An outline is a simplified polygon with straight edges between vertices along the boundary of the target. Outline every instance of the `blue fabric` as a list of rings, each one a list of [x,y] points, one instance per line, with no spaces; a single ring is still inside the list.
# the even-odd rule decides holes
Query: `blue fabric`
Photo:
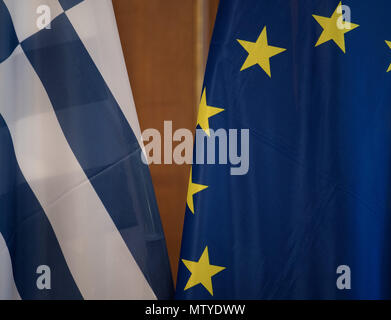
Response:
[[[186,209],[181,254],[181,259],[198,261],[204,249],[208,245],[210,264],[227,268],[212,277],[214,297],[200,284],[184,290],[191,273],[180,260],[176,295],[180,299],[391,299],[391,73],[386,72],[391,62],[391,51],[384,40],[391,40],[391,25],[389,18],[391,3],[387,0],[378,0],[375,5],[365,1],[343,1],[351,8],[352,22],[361,26],[345,34],[346,54],[332,41],[314,47],[323,29],[311,15],[330,17],[337,7],[339,0],[221,0],[205,75],[208,105],[226,109],[223,113],[209,119],[211,128],[248,128],[250,132],[250,169],[246,176],[230,176],[230,165],[193,165],[193,181],[210,187],[194,196],[195,214]],[[255,42],[266,25],[269,44],[288,50],[271,58],[271,79],[258,65],[239,71],[248,55],[236,39]],[[351,270],[351,290],[339,290],[336,285],[338,265],[348,265]]]
[[[64,10],[66,10],[70,9],[75,6],[84,1],[85,0],[59,0],[60,3]]]
[[[0,63],[10,56],[13,51],[19,43],[9,12],[6,6],[2,0],[0,0]]]

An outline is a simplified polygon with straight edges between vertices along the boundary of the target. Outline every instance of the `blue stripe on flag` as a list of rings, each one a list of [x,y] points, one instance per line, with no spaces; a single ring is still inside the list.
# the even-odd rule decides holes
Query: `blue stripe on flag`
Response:
[[[83,299],[68,268],[54,232],[43,210],[24,177],[18,165],[9,131],[4,120],[0,114],[0,231],[6,241],[11,257],[15,282],[22,299]],[[36,281],[39,276],[36,272],[39,265],[48,265],[51,270],[51,290],[38,290]]]
[[[51,101],[62,129],[75,155],[114,222],[135,259],[158,298],[169,298],[173,292],[169,265],[163,232],[154,195],[148,167],[141,162],[141,149],[133,132],[101,75],[65,14],[61,14],[52,23],[51,32],[39,32],[23,42],[22,47],[41,80]]]
[[[64,10],[67,10],[71,8],[84,1],[85,0],[59,0],[60,3]]]
[[[2,62],[10,56],[19,43],[15,31],[10,14],[9,13],[8,9],[3,1],[4,0],[0,0],[0,63]]]

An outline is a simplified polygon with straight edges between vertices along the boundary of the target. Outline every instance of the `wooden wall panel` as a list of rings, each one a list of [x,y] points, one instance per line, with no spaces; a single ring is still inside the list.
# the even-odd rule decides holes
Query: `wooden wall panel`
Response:
[[[203,48],[199,48],[200,32],[204,32],[200,25],[207,30],[209,37],[210,19],[216,14],[210,12],[210,4],[218,0],[113,0],[119,31],[140,124],[142,131],[148,128],[154,128],[163,133],[163,120],[171,120],[173,124],[173,130],[180,128],[189,128],[193,133],[196,121],[197,106],[200,94],[197,84],[200,75],[203,71],[205,57],[198,56],[208,45],[209,40],[202,43]],[[176,278],[185,208],[189,171],[189,166],[179,165],[162,165],[150,165],[153,181],[166,238],[174,279]],[[200,5],[204,6],[205,10],[199,11]]]

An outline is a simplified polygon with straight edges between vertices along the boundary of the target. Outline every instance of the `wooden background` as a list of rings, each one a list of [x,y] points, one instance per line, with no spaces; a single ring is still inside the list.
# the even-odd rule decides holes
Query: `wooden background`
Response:
[[[194,132],[199,98],[201,93],[204,69],[211,35],[218,5],[218,0],[113,0],[114,7],[121,40],[140,124],[142,131],[148,128],[154,128],[163,133],[163,120],[171,120],[173,124],[173,131],[179,128],[186,128]],[[189,174],[190,166],[182,165],[162,165],[150,165],[151,172],[166,238],[173,275],[175,282],[177,272]]]

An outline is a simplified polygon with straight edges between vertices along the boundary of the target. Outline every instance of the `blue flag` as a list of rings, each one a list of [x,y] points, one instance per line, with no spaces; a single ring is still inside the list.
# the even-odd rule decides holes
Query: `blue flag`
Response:
[[[370,1],[308,0],[221,0],[210,50],[196,129],[205,131],[206,139],[220,140],[210,134],[211,129],[237,129],[238,134],[248,128],[248,170],[235,175],[231,164],[194,164],[190,178],[176,293],[178,299],[391,299],[391,89],[391,25],[389,18],[391,4],[388,0]],[[239,152],[245,145],[239,135],[236,140]],[[195,151],[199,155],[200,148],[196,139]]]

